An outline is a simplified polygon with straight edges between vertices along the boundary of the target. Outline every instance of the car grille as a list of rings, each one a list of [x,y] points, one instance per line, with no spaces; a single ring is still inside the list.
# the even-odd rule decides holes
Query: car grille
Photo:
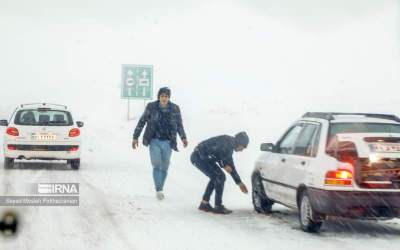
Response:
[[[16,149],[14,150],[27,151],[69,151],[74,148],[79,148],[79,146],[75,145],[10,145],[8,146],[12,146]]]

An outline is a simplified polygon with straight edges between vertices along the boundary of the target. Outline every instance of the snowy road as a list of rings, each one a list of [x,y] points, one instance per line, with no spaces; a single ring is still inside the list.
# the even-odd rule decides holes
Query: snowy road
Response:
[[[276,213],[268,216],[258,215],[253,211],[250,196],[241,194],[234,185],[232,181],[228,180],[225,196],[225,204],[236,211],[230,216],[219,216],[198,212],[197,208],[200,197],[207,180],[188,163],[189,148],[174,156],[166,191],[167,199],[162,202],[157,201],[154,196],[146,148],[140,148],[138,152],[132,152],[129,146],[130,138],[125,135],[130,132],[127,127],[118,136],[109,134],[107,143],[102,143],[93,135],[86,135],[86,144],[83,164],[80,171],[73,171],[64,163],[18,163],[13,170],[6,171],[1,169],[0,195],[24,195],[28,183],[51,182],[80,182],[80,207],[16,207],[22,219],[21,231],[16,239],[0,238],[1,249],[164,249],[264,249],[268,248],[283,249],[373,249],[369,246],[377,246],[381,249],[390,249],[400,244],[400,222],[396,220],[381,222],[368,222],[330,219],[323,227],[319,235],[306,234],[300,230],[296,213],[280,206],[275,206]],[[248,183],[250,167],[240,173]]]
[[[114,1],[80,0],[59,1],[49,0],[0,0],[0,70],[0,119],[8,119],[18,105],[35,102],[46,102],[66,105],[73,111],[74,121],[84,121],[82,165],[80,171],[73,171],[64,163],[18,163],[13,170],[3,170],[3,152],[0,148],[0,195],[28,195],[31,183],[80,183],[80,207],[14,207],[21,217],[20,233],[14,238],[0,237],[0,250],[119,249],[148,250],[269,250],[289,249],[304,250],[394,250],[400,247],[400,219],[376,222],[329,219],[317,235],[301,232],[296,213],[278,205],[273,206],[275,213],[267,216],[257,214],[252,210],[251,195],[243,195],[229,177],[225,186],[224,205],[235,212],[225,217],[202,213],[197,210],[207,179],[189,163],[190,154],[198,142],[212,136],[246,131],[250,137],[249,148],[234,157],[239,174],[250,189],[250,178],[255,159],[260,154],[259,145],[264,142],[275,142],[295,119],[307,112],[325,111],[400,114],[399,84],[400,80],[400,1],[296,0],[149,1],[127,0]],[[154,195],[148,149],[142,146],[135,152],[131,149],[132,131],[147,102],[140,99],[121,100],[121,64],[154,65],[153,100],[159,87],[169,86],[172,91],[171,100],[180,106],[190,147],[173,154],[166,190],[166,200],[158,202]],[[0,127],[0,145],[3,146],[4,127]],[[125,122],[126,116],[134,116],[137,120]],[[10,208],[0,206],[0,213]]]

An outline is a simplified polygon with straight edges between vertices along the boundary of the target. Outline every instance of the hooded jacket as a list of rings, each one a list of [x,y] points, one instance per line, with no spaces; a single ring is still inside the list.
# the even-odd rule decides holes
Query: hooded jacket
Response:
[[[235,138],[227,135],[220,135],[222,136],[213,137],[202,142],[197,146],[197,150],[203,160],[207,160],[215,162],[222,168],[228,165],[232,168],[232,172],[230,174],[235,182],[237,184],[241,183],[241,179],[239,175],[236,170],[234,162],[232,157],[236,144]]]

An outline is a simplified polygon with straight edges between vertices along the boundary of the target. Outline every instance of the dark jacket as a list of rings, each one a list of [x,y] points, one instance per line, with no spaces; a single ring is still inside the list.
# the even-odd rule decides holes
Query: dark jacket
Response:
[[[216,162],[221,168],[227,165],[231,166],[232,170],[230,174],[235,182],[237,184],[241,183],[241,179],[239,175],[236,170],[234,162],[232,157],[235,147],[235,138],[227,135],[220,136],[214,137],[204,141],[199,144],[196,149],[204,160],[208,160]]]
[[[146,127],[143,137],[143,145],[148,146],[153,138],[155,138],[156,131],[159,125],[159,120],[161,116],[159,106],[160,108],[160,101],[156,101],[148,104],[136,127],[133,135],[133,139],[138,139],[145,125]],[[171,148],[177,151],[177,140],[176,138],[178,133],[181,139],[186,139],[186,136],[182,122],[182,119],[179,106],[171,102],[169,102],[167,107],[170,113],[170,117],[168,126]]]

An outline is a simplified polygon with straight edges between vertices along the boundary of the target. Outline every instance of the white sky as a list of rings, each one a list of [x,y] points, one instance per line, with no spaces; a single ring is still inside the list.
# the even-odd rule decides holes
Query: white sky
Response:
[[[165,85],[172,87],[174,100],[192,111],[201,107],[239,110],[244,102],[248,109],[265,109],[265,113],[284,112],[295,116],[307,111],[354,111],[400,113],[399,85],[400,75],[400,1],[335,0],[329,1],[307,0],[302,1],[288,0],[273,1],[269,0],[195,1],[127,1],[72,0],[66,1],[42,0],[0,0],[0,87],[0,100],[6,98],[7,102],[0,105],[13,107],[19,103],[37,101],[47,101],[60,102],[74,106],[90,105],[99,100],[108,104],[107,100],[118,100],[119,94],[121,64],[152,64],[155,68],[155,88]]]

